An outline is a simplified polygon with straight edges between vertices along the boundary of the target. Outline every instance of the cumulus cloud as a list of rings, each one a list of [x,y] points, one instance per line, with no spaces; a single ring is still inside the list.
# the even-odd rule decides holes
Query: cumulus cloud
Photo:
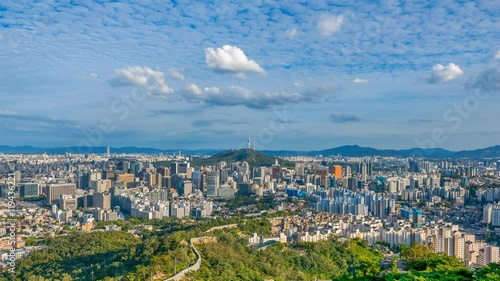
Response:
[[[292,103],[310,102],[313,103],[332,99],[335,91],[329,87],[319,87],[306,90],[302,92],[286,92],[282,91],[266,92],[255,92],[245,88],[237,86],[231,86],[222,88],[212,87],[208,87],[202,88],[194,84],[189,84],[183,92],[183,96],[187,101],[196,103],[203,102],[211,105],[222,106],[245,106],[249,108],[253,108],[262,109],[285,104]]]
[[[288,30],[287,28],[286,33],[289,38],[293,38],[297,36],[298,32],[297,29],[293,28],[289,29]]]
[[[329,115],[329,120],[334,123],[343,123],[354,122],[358,122],[362,121],[362,118],[360,116],[351,114],[342,113],[334,112]]]
[[[249,59],[243,51],[239,47],[229,45],[225,45],[221,48],[205,48],[206,63],[209,68],[216,72],[223,73],[232,73],[237,75],[240,77],[244,77],[244,72],[250,72],[261,73],[265,72],[263,68],[256,62]]]
[[[352,83],[357,84],[369,83],[368,82],[368,80],[364,79],[356,78],[352,80]]]
[[[185,78],[183,74],[177,70],[173,68],[171,68],[169,72],[171,77],[176,78],[174,79],[184,80]]]
[[[430,77],[427,79],[429,83],[440,83],[450,81],[460,77],[463,75],[463,71],[461,70],[459,66],[453,63],[449,63],[448,66],[446,66],[439,64],[434,65],[432,69],[432,73]]]
[[[146,90],[149,94],[156,95],[163,95],[172,93],[173,89],[166,85],[163,72],[152,70],[151,68],[138,66],[133,66],[119,69],[115,69],[115,73],[114,77],[110,80],[111,86],[137,86],[141,87]]]
[[[330,36],[335,33],[339,32],[344,21],[344,16],[340,15],[339,16],[331,15],[322,15],[319,20],[317,27],[318,32],[323,36]]]

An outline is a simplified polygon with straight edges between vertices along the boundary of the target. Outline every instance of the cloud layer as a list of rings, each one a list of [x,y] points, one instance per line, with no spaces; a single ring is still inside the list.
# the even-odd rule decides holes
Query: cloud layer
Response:
[[[201,88],[194,84],[189,84],[183,92],[183,96],[187,101],[194,102],[203,102],[207,104],[219,106],[244,106],[249,108],[260,109],[269,108],[276,106],[288,104],[307,103],[314,103],[323,101],[332,100],[335,96],[335,90],[333,86],[327,86],[311,88],[305,90],[301,92],[287,92],[283,91],[269,92],[257,92],[238,86],[231,86],[222,88],[214,87],[209,87]]]
[[[400,115],[411,121],[426,118],[441,120],[443,110],[463,101],[465,90],[462,82],[498,63],[500,40],[498,34],[498,5],[491,1],[367,1],[362,4],[350,0],[328,1],[185,1],[47,1],[3,0],[0,9],[0,91],[4,108],[14,108],[22,104],[25,111],[35,116],[53,115],[59,120],[76,120],[84,126],[93,126],[102,118],[115,118],[109,106],[129,89],[141,89],[153,96],[170,97],[166,99],[147,98],[129,114],[132,118],[114,124],[123,134],[118,138],[106,135],[106,142],[124,145],[134,144],[157,146],[231,147],[231,142],[245,134],[254,126],[255,134],[272,120],[270,106],[284,105],[300,117],[300,123],[289,124],[270,146],[298,148],[295,143],[301,143],[306,149],[351,143],[397,147],[413,147],[416,134],[427,134],[435,128],[420,122],[412,126],[400,124]],[[477,129],[478,133],[452,138],[442,145],[450,149],[498,144],[499,134],[487,137],[479,132],[495,127],[488,120],[495,120],[500,102],[494,93],[464,124],[463,128]],[[35,126],[26,121],[17,120],[16,130],[30,130],[33,134],[13,135],[3,143],[23,144],[27,141],[49,146],[59,144],[59,137],[48,140],[35,135],[63,136],[71,131],[49,130],[49,126]],[[214,118],[249,121],[248,127],[224,123],[228,134],[222,139],[220,134],[194,128],[201,113]],[[332,117],[335,121],[346,120],[345,114],[380,117],[380,122],[348,122],[349,131],[341,138],[328,129],[339,126],[327,120],[332,110],[343,112]],[[495,71],[480,75],[486,79],[473,84],[474,88],[496,89]],[[27,118],[20,116],[4,117],[0,127],[9,128],[11,120]],[[169,128],[168,133],[159,133],[158,127]],[[204,133],[212,138],[193,137]],[[438,63],[444,64],[438,69],[431,70]],[[449,62],[459,65],[460,73]],[[8,132],[0,130],[5,139]]]

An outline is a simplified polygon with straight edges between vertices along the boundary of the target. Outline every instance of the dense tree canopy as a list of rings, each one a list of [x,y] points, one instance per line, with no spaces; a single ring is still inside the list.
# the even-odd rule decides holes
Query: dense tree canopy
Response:
[[[156,226],[155,231],[142,230],[140,238],[122,231],[83,233],[76,233],[35,242],[47,245],[46,249],[33,252],[29,257],[18,261],[15,274],[5,273],[0,276],[0,281],[88,281],[92,279],[106,281],[132,281],[163,280],[195,262],[196,256],[188,244],[189,238],[208,235],[217,237],[217,242],[196,245],[202,257],[202,268],[197,272],[191,272],[189,278],[196,280],[312,280],[316,279],[347,280],[439,280],[445,281],[486,280],[500,281],[500,264],[492,264],[475,272],[465,268],[464,264],[454,257],[434,253],[426,246],[414,244],[408,247],[401,247],[401,260],[388,260],[389,264],[387,270],[382,270],[380,261],[384,258],[377,245],[371,247],[363,240],[355,239],[342,242],[334,238],[316,243],[273,244],[264,249],[258,249],[248,246],[247,234],[255,232],[262,234],[269,234],[270,224],[267,219],[234,219],[216,220],[198,223],[163,220],[150,222]],[[211,227],[235,222],[239,227],[214,231],[209,233],[204,232]]]

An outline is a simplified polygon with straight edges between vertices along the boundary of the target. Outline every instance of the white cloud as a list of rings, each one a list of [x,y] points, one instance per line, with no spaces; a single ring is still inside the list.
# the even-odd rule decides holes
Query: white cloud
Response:
[[[352,83],[357,84],[369,83],[368,82],[368,80],[364,79],[356,78],[352,80]]]
[[[319,20],[317,27],[318,32],[323,36],[329,36],[335,33],[339,32],[344,20],[344,16],[340,15],[339,16],[329,15],[322,15]]]
[[[259,64],[252,60],[248,59],[244,52],[239,48],[235,46],[225,45],[221,48],[205,48],[206,62],[207,66],[211,69],[217,72],[227,73],[226,72],[237,74],[237,76],[242,78],[244,77],[244,72],[251,72],[262,73],[266,71],[262,68]]]
[[[293,28],[289,29],[288,30],[287,28],[286,33],[289,38],[293,38],[297,36],[298,32],[297,29]]]
[[[202,92],[202,91],[197,85],[193,84],[190,84],[186,87],[188,91],[196,95],[200,95]]]
[[[189,84],[182,94],[187,101],[197,103],[202,101],[210,105],[223,106],[245,106],[249,108],[269,108],[273,106],[294,103],[308,102],[313,103],[331,99],[334,94],[334,87],[322,87],[307,89],[301,92],[286,92],[282,91],[268,92],[257,92],[238,86],[231,86],[222,88],[210,87],[201,88],[194,84]]]
[[[500,59],[500,50],[496,51],[496,52],[494,56],[495,59]]]
[[[450,81],[460,77],[463,75],[463,71],[461,70],[459,66],[453,63],[449,63],[448,66],[446,66],[439,64],[434,65],[432,69],[432,73],[428,80],[429,83],[440,83]]]
[[[171,68],[169,72],[171,77],[176,78],[174,79],[184,80],[185,78],[183,74],[174,68]]]
[[[144,88],[149,94],[156,95],[162,95],[171,93],[174,91],[170,87],[165,84],[164,76],[163,72],[152,70],[151,68],[138,66],[132,66],[127,68],[115,69],[115,76],[111,80],[111,85],[116,86],[139,86]]]

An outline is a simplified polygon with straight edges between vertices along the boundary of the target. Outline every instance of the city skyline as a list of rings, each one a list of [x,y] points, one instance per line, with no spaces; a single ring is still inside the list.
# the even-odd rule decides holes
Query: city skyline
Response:
[[[499,129],[492,127],[500,101],[496,94],[499,89],[500,38],[498,28],[499,4],[489,1],[424,3],[406,3],[402,1],[366,1],[363,5],[348,3],[283,3],[263,0],[252,3],[213,2],[132,4],[88,2],[84,5],[7,1],[0,6],[0,58],[4,66],[0,70],[0,91],[3,103],[0,107],[0,131],[5,145],[29,145],[47,147],[84,145],[99,146],[129,146],[194,149],[246,147],[246,135],[255,140],[257,150],[314,150],[353,144],[384,149],[397,149],[438,147],[453,150],[474,149],[498,145]]]

